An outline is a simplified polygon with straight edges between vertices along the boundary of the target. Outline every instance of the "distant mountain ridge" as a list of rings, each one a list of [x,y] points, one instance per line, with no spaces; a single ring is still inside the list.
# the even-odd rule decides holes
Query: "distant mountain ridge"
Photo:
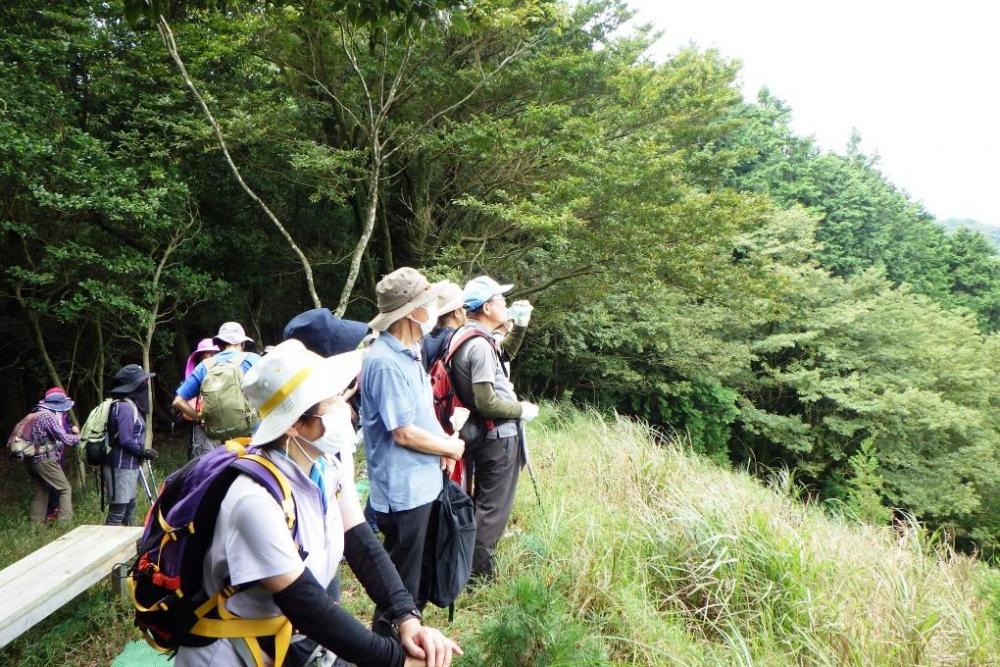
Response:
[[[965,227],[981,233],[992,241],[991,242],[1000,249],[1000,226],[995,226],[977,221],[972,219],[950,218],[949,219],[939,220],[938,223],[945,227],[948,231],[953,231],[960,227]]]

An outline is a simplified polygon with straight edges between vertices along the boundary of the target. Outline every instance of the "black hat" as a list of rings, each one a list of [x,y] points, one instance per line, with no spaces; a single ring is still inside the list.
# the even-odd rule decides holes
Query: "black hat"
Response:
[[[338,318],[327,308],[318,308],[301,313],[288,322],[283,332],[284,339],[297,339],[309,350],[322,356],[327,357],[355,350],[368,333],[368,325],[360,322]]]
[[[111,393],[125,394],[133,392],[137,389],[148,379],[156,375],[155,373],[148,373],[144,371],[142,367],[137,364],[128,364],[120,369],[112,378],[116,385],[111,389]]]

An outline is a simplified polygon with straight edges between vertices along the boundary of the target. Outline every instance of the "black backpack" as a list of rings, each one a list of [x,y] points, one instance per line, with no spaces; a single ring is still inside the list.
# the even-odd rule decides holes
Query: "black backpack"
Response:
[[[446,477],[444,487],[437,500],[437,520],[434,551],[434,563],[428,601],[441,608],[451,607],[467,583],[472,571],[472,562],[476,533],[475,510],[474,502],[457,483]]]

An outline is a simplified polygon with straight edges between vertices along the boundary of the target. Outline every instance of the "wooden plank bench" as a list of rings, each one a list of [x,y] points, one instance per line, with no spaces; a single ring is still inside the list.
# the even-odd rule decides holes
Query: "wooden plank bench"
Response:
[[[114,565],[132,558],[136,552],[136,543],[144,530],[140,527],[130,527],[85,525],[78,527],[15,563],[0,571],[0,647],[4,646],[96,583],[110,574]]]

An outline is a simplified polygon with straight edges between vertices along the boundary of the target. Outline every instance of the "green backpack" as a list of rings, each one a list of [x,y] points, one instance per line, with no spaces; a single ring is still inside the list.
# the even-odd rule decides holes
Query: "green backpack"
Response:
[[[112,445],[108,427],[111,406],[117,401],[124,400],[132,406],[134,420],[140,419],[139,412],[132,399],[107,398],[90,412],[80,431],[80,447],[88,464],[95,466],[103,465],[111,451]]]
[[[205,432],[212,439],[225,442],[233,438],[251,436],[260,421],[255,409],[250,403],[241,387],[244,375],[242,364],[247,355],[244,353],[222,361],[212,358],[205,360],[206,374],[201,383],[201,415]]]

